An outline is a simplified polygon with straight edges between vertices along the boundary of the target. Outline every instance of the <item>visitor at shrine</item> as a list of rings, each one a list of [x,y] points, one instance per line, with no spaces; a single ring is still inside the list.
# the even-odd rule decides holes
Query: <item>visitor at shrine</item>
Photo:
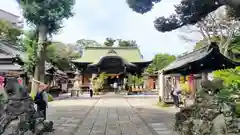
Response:
[[[180,97],[181,89],[179,82],[178,84],[177,82],[174,88],[171,93],[172,99],[173,97],[173,101],[175,105],[175,106],[179,108],[180,101]]]
[[[37,106],[37,112],[44,117],[44,120],[46,120],[46,110],[48,106],[48,95],[46,91],[46,90],[48,86],[48,85],[41,83],[40,82],[39,90],[36,95],[34,99],[35,102]]]
[[[116,94],[118,87],[118,83],[115,81],[113,85],[114,91]]]
[[[91,81],[89,84],[89,92],[91,98],[93,95],[92,85],[93,85]]]

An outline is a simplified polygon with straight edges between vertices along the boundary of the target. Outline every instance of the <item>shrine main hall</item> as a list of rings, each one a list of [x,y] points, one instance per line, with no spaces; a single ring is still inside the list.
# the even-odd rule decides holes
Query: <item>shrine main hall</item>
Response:
[[[72,61],[73,64],[79,69],[80,73],[80,80],[82,85],[88,85],[93,77],[97,76],[101,73],[105,72],[108,76],[107,83],[110,84],[117,81],[119,84],[123,83],[124,78],[126,78],[129,74],[134,75],[141,75],[146,67],[152,62],[150,61],[145,61],[138,47],[86,47],[83,53],[81,58]]]

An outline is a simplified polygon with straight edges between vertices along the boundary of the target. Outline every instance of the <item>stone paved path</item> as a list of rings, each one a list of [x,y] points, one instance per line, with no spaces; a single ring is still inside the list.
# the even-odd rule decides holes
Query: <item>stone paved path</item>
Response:
[[[161,109],[163,110],[159,109],[159,107],[153,105],[156,104],[156,98],[151,98],[151,97],[149,98],[126,98],[126,99],[128,102],[137,113],[138,111],[138,113],[141,118],[150,128],[154,130],[155,134],[160,135],[176,135],[178,134],[173,131],[172,132],[173,126],[173,124],[174,114],[179,110],[175,108]]]
[[[129,101],[121,96],[108,96],[110,95],[99,98],[91,99],[86,98],[82,99],[66,100],[68,99],[57,101],[50,103],[48,113],[48,119],[55,121],[54,129],[56,130],[52,133],[48,133],[48,135],[174,135],[170,134],[170,130],[166,127],[164,123],[159,127],[159,123],[161,123],[161,119],[158,119],[158,126],[156,123],[155,126],[159,129],[157,130],[148,119],[151,117],[144,117],[143,113],[139,113],[137,109],[131,108],[134,106],[134,102]],[[153,115],[152,118],[156,118]],[[162,132],[159,132],[161,128]]]

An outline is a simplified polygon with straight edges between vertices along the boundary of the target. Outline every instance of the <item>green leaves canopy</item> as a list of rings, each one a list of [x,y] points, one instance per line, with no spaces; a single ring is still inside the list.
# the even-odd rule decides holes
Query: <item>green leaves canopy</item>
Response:
[[[233,37],[231,42],[229,46],[228,53],[229,55],[225,57],[228,57],[233,60],[236,61],[240,61],[239,57],[240,55],[240,36],[236,36],[234,37]],[[208,39],[203,39],[196,43],[195,47],[194,45],[194,50],[201,48],[207,45],[208,45],[207,40]],[[211,41],[214,42],[220,42],[220,37],[218,36],[213,36],[215,37],[211,37]],[[219,50],[223,53],[224,50],[220,50],[222,49]],[[225,37],[224,40],[227,40]],[[218,47],[221,48],[221,46]],[[222,48],[225,49],[227,48]]]
[[[112,38],[106,38],[106,41],[104,43],[105,46],[112,47],[114,44],[116,40]]]
[[[20,4],[22,9],[23,9],[23,15],[27,20],[27,21],[36,26],[44,25],[47,26],[48,32],[50,34],[51,34],[58,31],[61,26],[63,19],[67,19],[72,16],[73,16],[72,9],[75,1],[73,0],[20,0]]]
[[[165,54],[156,54],[155,57],[154,57],[152,62],[146,70],[146,72],[151,73],[157,72],[158,71],[162,69],[168,65],[176,59],[177,58],[173,55]]]
[[[231,11],[232,15],[236,15],[233,17],[240,17],[239,15],[240,7],[240,1],[238,0],[181,0],[180,4],[176,5],[175,6],[175,14],[170,15],[168,18],[164,17],[163,16],[158,18],[154,21],[154,25],[157,30],[161,32],[165,32],[174,30],[183,26],[189,25],[193,25],[195,24],[205,17],[210,13],[214,11],[220,7],[224,5],[226,5],[232,8],[233,10]],[[154,4],[159,2],[162,0],[127,0],[127,3],[131,9],[132,9],[136,12],[143,14],[150,11],[153,8]]]
[[[118,46],[121,47],[138,47],[138,46],[136,42],[137,41],[131,40],[123,40],[119,39],[118,42]]]
[[[80,58],[80,53],[75,51],[72,47],[71,45],[67,45],[63,43],[59,42],[54,42],[47,47],[46,58],[47,61],[52,63],[55,66],[64,71],[67,70],[71,70],[71,62],[69,62],[73,59]]]
[[[0,38],[6,40],[15,45],[18,42],[19,38],[19,37],[22,33],[22,31],[18,28],[9,22],[8,21],[0,20]]]

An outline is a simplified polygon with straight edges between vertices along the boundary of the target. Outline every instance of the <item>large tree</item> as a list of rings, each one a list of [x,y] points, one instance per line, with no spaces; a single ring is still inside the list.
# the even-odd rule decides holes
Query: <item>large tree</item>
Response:
[[[80,58],[80,53],[74,50],[74,48],[70,45],[65,44],[60,42],[53,42],[47,47],[46,60],[51,63],[55,66],[59,68],[61,70],[66,71],[71,70],[71,63],[70,61],[77,58]]]
[[[232,10],[232,14],[236,17],[240,17],[240,12],[239,14],[240,8],[240,1],[238,0],[182,0],[179,5],[175,5],[175,13],[171,15],[167,18],[165,17],[161,17],[157,18],[154,22],[154,25],[157,30],[161,32],[165,32],[174,30],[183,26],[196,24],[196,23],[200,21],[210,13],[214,11],[220,7],[224,5],[229,6]],[[162,0],[127,0],[128,6],[136,12],[143,14],[151,10],[155,4],[161,1]]]
[[[173,55],[165,54],[163,54],[159,53],[161,54],[156,54],[153,59],[152,63],[150,64],[146,70],[146,72],[151,73],[157,72],[158,71],[164,68],[176,59],[177,58]]]
[[[75,44],[72,44],[72,47],[82,55],[83,51],[86,47],[96,47],[101,46],[101,44],[94,40],[88,39],[79,39],[81,40],[77,40]]]
[[[40,0],[42,1],[36,0],[19,0],[23,13],[23,15],[28,22],[32,25],[35,26],[38,31],[38,44],[36,54],[36,65],[34,73],[34,79],[37,80],[44,82],[45,70],[45,65],[46,49],[48,45],[48,37],[50,37],[59,30],[62,26],[62,21],[72,16],[73,15],[72,10],[74,4],[74,0]],[[35,94],[36,90],[38,89],[38,85],[34,83],[34,80],[31,94]]]

